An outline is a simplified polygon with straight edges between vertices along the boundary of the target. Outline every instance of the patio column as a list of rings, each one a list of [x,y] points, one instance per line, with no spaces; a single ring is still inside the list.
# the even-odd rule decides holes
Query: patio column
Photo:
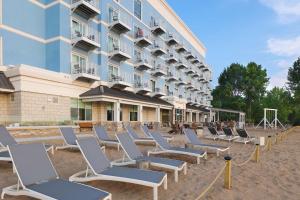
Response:
[[[160,107],[159,105],[156,109],[156,122],[160,122]]]
[[[143,122],[143,106],[142,105],[138,105],[138,120],[139,122]]]
[[[114,103],[114,121],[116,122],[120,122],[120,102],[118,101]]]
[[[197,123],[201,121],[198,119],[200,119],[199,112],[196,112],[196,121]]]
[[[190,122],[190,124],[193,120],[192,121],[193,117],[193,112],[191,110],[189,113],[189,117],[188,122]]]

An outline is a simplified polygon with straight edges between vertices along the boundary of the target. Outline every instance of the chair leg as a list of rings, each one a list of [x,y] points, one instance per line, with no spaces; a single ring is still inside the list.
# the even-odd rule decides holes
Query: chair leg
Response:
[[[157,186],[153,188],[153,200],[158,200],[158,190]]]
[[[197,157],[197,164],[200,164],[200,157]]]
[[[174,175],[176,184],[178,181],[178,170],[176,170],[178,169],[174,170]]]
[[[187,164],[185,164],[184,169],[184,175],[188,174],[187,173]]]

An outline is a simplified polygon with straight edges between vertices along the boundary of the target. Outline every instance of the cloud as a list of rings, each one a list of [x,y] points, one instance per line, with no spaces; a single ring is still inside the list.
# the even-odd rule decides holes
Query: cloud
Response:
[[[283,59],[275,61],[275,62],[273,65],[273,70],[277,73],[272,74],[271,78],[270,76],[270,81],[267,89],[270,90],[274,87],[283,87],[286,85],[287,81],[288,70],[291,65],[292,67],[293,59],[288,58],[290,59]]]
[[[294,22],[300,20],[300,1],[298,0],[259,0],[262,4],[270,8],[277,14],[279,21],[280,22],[285,24],[288,23]]]
[[[288,39],[272,38],[267,41],[267,45],[268,51],[269,52],[275,55],[279,56],[292,57],[296,57],[300,55],[300,36],[297,36],[299,37]]]

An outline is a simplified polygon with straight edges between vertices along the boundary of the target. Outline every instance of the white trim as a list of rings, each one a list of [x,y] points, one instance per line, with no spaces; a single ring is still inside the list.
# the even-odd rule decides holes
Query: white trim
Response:
[[[47,9],[57,4],[61,4],[68,8],[71,8],[71,6],[67,3],[62,0],[57,0],[52,2],[48,4],[44,4],[40,2],[39,2],[36,0],[28,0],[29,2],[38,6],[44,9]]]
[[[33,35],[20,30],[14,28],[7,25],[1,24],[0,25],[0,29],[3,29],[7,31],[12,32],[16,34],[20,35],[24,37],[26,37],[32,40],[34,40],[41,43],[45,44],[60,40],[71,44],[71,40],[67,38],[60,36],[54,37],[46,40],[40,37],[36,36]]]
[[[4,38],[0,37],[0,65],[3,65],[3,39]]]

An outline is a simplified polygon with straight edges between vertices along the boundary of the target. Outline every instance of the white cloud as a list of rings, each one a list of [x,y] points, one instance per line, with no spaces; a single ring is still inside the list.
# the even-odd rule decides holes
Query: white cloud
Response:
[[[293,59],[281,59],[283,60],[279,60],[275,61],[275,62],[273,66],[273,70],[274,72],[270,78],[269,84],[267,89],[270,90],[274,87],[283,87],[286,85],[287,81],[288,70],[291,65],[292,67]]]
[[[259,0],[260,2],[266,6],[270,7],[277,15],[280,22],[283,23],[287,23],[294,22],[300,20],[300,1],[298,0]]]
[[[269,52],[275,55],[289,57],[296,57],[300,55],[300,36],[297,36],[299,37],[288,39],[286,39],[272,38],[267,41],[267,45],[268,51]]]

